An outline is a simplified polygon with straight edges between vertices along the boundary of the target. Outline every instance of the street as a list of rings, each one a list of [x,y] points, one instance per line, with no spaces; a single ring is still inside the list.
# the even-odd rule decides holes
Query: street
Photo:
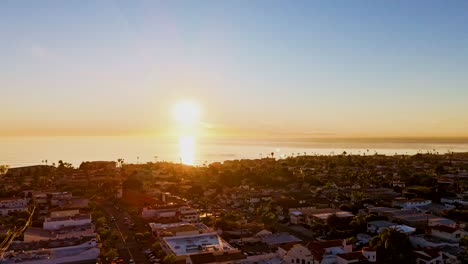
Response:
[[[106,219],[110,220],[113,216],[115,219],[115,221],[109,223],[109,226],[114,228],[119,233],[120,237],[119,241],[115,244],[119,255],[125,262],[123,263],[129,263],[129,260],[132,259],[138,264],[142,263],[146,263],[146,257],[145,257],[139,244],[135,241],[133,232],[129,230],[127,225],[123,222],[125,217],[131,218],[125,212],[121,212],[116,209],[113,205],[109,203],[103,202],[101,205],[106,215]]]

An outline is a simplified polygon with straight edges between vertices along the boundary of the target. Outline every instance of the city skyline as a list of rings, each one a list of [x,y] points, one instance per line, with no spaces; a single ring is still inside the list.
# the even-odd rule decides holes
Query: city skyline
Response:
[[[0,5],[0,31],[5,41],[0,42],[0,85],[2,93],[1,129],[0,136],[176,135],[177,125],[171,111],[180,101],[193,101],[201,107],[198,127],[200,136],[213,137],[267,136],[276,137],[468,137],[468,112],[465,107],[468,96],[468,30],[467,3],[462,1],[444,3],[435,1],[388,2],[356,1],[351,2],[301,1],[290,3],[279,1],[201,1],[139,2],[109,1],[80,3],[52,1],[31,2],[26,5],[13,1],[2,1]]]

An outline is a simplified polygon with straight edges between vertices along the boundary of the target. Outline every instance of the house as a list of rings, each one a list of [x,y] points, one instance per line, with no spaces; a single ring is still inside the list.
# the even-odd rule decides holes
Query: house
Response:
[[[450,241],[455,242],[459,242],[461,237],[466,236],[468,235],[468,232],[464,230],[453,227],[441,225],[431,226],[431,232],[432,236]]]
[[[303,241],[302,240],[290,234],[286,233],[276,233],[274,234],[270,234],[264,235],[260,237],[261,241],[268,245],[270,248],[279,246],[279,245],[297,242]]]
[[[417,230],[416,229],[409,226],[404,225],[400,225],[387,221],[380,220],[378,221],[372,221],[367,224],[367,232],[375,234],[379,234],[386,229],[391,228],[397,229],[398,230],[406,234],[410,234],[415,232]]]
[[[460,244],[456,242],[452,242],[429,235],[424,235],[420,234],[422,235],[413,235],[409,236],[410,243],[411,243],[413,247],[418,248],[432,248],[451,247],[458,247]]]
[[[336,255],[336,263],[339,264],[343,264],[360,263],[367,262],[368,260],[363,254],[361,251],[355,251],[357,252],[341,253]]]
[[[365,247],[362,249],[362,253],[365,258],[366,258],[368,262],[376,262],[377,260],[377,253],[375,248],[371,247]]]
[[[430,249],[426,249],[418,250],[414,251],[416,259],[416,263],[419,264],[440,264],[444,263],[443,259],[442,254],[438,249],[432,248]]]
[[[285,253],[283,257],[284,263],[299,264],[329,264],[336,263],[337,259],[337,254],[349,253],[352,252],[352,245],[348,245],[345,240],[330,240],[328,241],[316,241],[299,243],[294,245],[290,246],[289,250]]]
[[[468,201],[465,200],[461,198],[457,198],[447,197],[445,198],[441,198],[441,203],[453,205],[454,204],[459,204],[465,206],[467,206],[468,205]]]
[[[24,211],[28,210],[28,199],[18,198],[1,198],[0,201],[0,216],[6,216],[11,213],[16,212]]]
[[[428,205],[432,203],[432,200],[422,199],[417,198],[408,200],[404,198],[395,198],[392,203],[393,206],[405,208],[405,209]]]
[[[432,215],[419,213],[411,213],[413,214],[395,215],[392,217],[394,222],[402,223],[403,224],[413,227],[418,228],[422,228],[428,226],[444,225],[454,227],[456,226],[456,222],[453,221],[449,219]]]
[[[385,229],[391,227],[393,227],[395,224],[391,222],[387,221],[380,220],[378,221],[372,221],[367,223],[367,232],[370,233],[375,234],[375,233],[379,234],[380,233]]]
[[[337,209],[327,208],[319,209],[311,208],[313,209],[306,208],[308,209],[299,209],[291,210],[289,214],[291,224],[306,224],[311,225],[315,222],[325,222],[331,215],[335,215],[341,218],[350,218],[354,216],[351,212],[344,211]]]

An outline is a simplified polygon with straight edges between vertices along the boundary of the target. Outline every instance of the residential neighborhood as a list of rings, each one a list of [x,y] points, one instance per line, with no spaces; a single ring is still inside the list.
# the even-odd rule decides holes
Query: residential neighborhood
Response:
[[[309,156],[305,154],[283,159],[266,158],[254,160],[240,160],[196,166],[164,162],[140,164],[128,164],[123,161],[113,162],[87,162],[76,168],[63,162],[58,166],[38,166],[11,168],[1,176],[0,205],[1,214],[2,256],[0,263],[189,263],[193,264],[214,263],[266,263],[325,264],[370,263],[467,263],[468,231],[467,233],[468,211],[465,207],[468,196],[468,154],[425,154],[392,156],[378,155],[360,156],[343,154],[331,156]],[[11,235],[23,225],[24,232]],[[454,182],[447,185],[447,178]]]

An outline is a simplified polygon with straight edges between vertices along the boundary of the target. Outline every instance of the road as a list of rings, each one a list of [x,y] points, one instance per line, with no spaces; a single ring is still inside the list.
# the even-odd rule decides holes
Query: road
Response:
[[[119,240],[116,244],[117,249],[120,256],[127,264],[131,258],[138,264],[142,263],[147,263],[145,257],[139,244],[135,241],[133,233],[129,230],[124,222],[125,217],[131,218],[125,212],[121,212],[116,209],[112,204],[108,203],[102,203],[101,205],[103,209],[106,214],[107,219],[113,217],[117,220],[109,224],[110,227],[115,227],[120,236]]]

